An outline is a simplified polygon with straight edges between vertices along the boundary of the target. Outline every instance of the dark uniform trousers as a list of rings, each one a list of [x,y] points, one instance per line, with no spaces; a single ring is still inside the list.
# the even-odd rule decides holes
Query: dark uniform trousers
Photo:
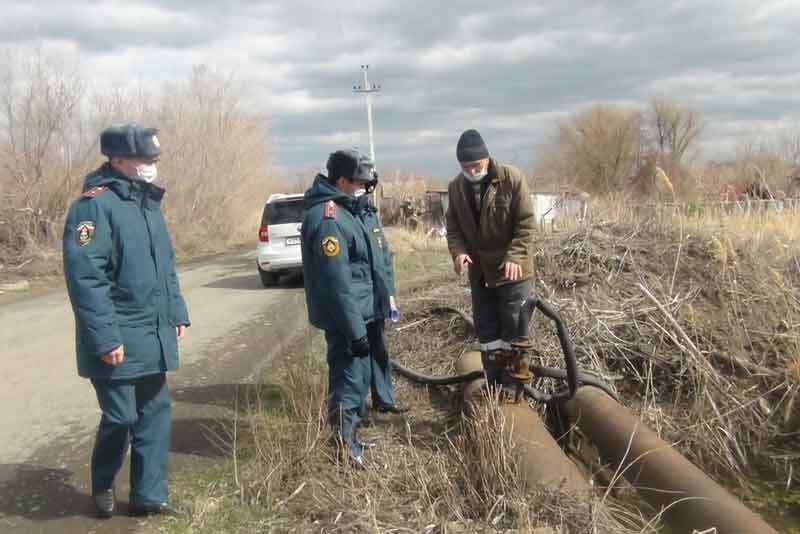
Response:
[[[395,406],[394,390],[392,380],[392,371],[385,332],[385,323],[382,319],[367,325],[367,332],[370,348],[369,369],[370,383],[372,406],[376,408],[382,406]]]
[[[486,365],[486,350],[497,348],[508,348],[511,340],[516,337],[527,335],[527,328],[521,332],[518,324],[522,302],[531,294],[532,284],[530,280],[509,283],[492,288],[486,286],[479,269],[470,267],[469,274],[473,312],[476,331],[481,348],[484,367],[489,383],[497,383],[501,380],[502,371],[498,368]]]
[[[166,477],[171,427],[170,420],[171,406],[165,372],[129,379],[92,380],[102,413],[93,452],[91,469],[93,494],[110,488],[117,473],[121,467],[129,445],[131,449],[130,473],[131,485],[130,503],[138,505],[157,504],[167,501],[167,482]]]
[[[349,348],[349,342],[345,336],[331,331],[325,331],[325,337],[327,344],[327,362],[329,367],[328,402],[328,415],[331,426],[339,430],[339,436],[343,443],[350,447],[350,454],[354,457],[359,457],[363,452],[358,434],[358,426],[363,416],[363,404],[369,389],[369,357],[358,358],[353,355]]]

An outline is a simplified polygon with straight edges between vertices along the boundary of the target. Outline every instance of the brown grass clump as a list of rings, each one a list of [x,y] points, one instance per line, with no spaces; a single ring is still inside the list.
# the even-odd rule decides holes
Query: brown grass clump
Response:
[[[541,238],[536,244],[537,293],[559,308],[576,343],[580,365],[614,382],[625,404],[639,412],[645,422],[715,478],[728,483],[761,477],[765,468],[790,483],[797,475],[792,466],[798,455],[795,439],[800,426],[798,401],[800,302],[797,297],[797,261],[788,251],[767,253],[777,240],[749,240],[726,230],[732,221],[690,230],[690,221],[600,223]],[[656,532],[657,528],[636,505],[614,502],[611,491],[587,502],[554,489],[528,488],[517,475],[514,448],[497,409],[487,402],[469,418],[461,417],[458,388],[421,388],[396,379],[398,398],[413,409],[405,418],[371,415],[364,426],[363,437],[379,442],[379,448],[368,453],[373,468],[362,472],[341,464],[324,421],[325,370],[323,341],[317,336],[307,350],[289,356],[245,406],[236,439],[233,483],[215,490],[235,496],[240,510],[250,511],[255,519],[234,531],[393,533],[397,532],[456,533],[537,532],[545,533]],[[458,315],[428,313],[433,306],[449,306],[470,312],[466,281],[448,274],[449,262],[441,242],[419,248],[419,236],[391,233],[389,238],[398,252],[397,263],[412,267],[400,269],[402,322],[389,332],[390,353],[403,364],[430,375],[452,374],[455,360],[475,343],[473,332]],[[550,324],[535,320],[533,330],[545,365],[562,366],[562,356]],[[793,242],[791,234],[777,235],[781,242]]]
[[[367,453],[372,469],[358,471],[341,462],[325,421],[326,364],[319,358],[324,352],[322,339],[317,335],[306,349],[290,355],[269,374],[269,382],[239,402],[240,420],[228,440],[235,443],[232,483],[214,490],[234,495],[239,509],[254,515],[254,519],[234,531],[254,532],[257,517],[274,532],[318,532],[385,533],[393,532],[460,533],[539,532],[543,533],[638,532],[621,528],[616,521],[597,512],[600,506],[557,491],[528,488],[517,474],[513,443],[503,429],[504,422],[498,410],[490,404],[477,411],[474,419],[460,416],[458,390],[414,388],[397,379],[398,396],[413,409],[405,418],[372,414],[361,431],[365,439],[376,441],[380,447]],[[451,374],[454,357],[471,342],[471,333],[460,320],[426,314],[431,302],[445,300],[452,287],[445,288],[441,273],[414,292],[403,294],[404,324],[411,328],[390,334],[391,350],[422,371]],[[213,523],[205,511],[177,532],[197,531]],[[213,499],[206,497],[197,503],[201,511],[207,510]],[[450,297],[453,303],[464,297],[458,291]]]
[[[538,257],[540,294],[557,303],[570,321],[582,362],[619,377],[617,385],[628,404],[639,408],[648,423],[701,466],[722,478],[748,476],[767,466],[785,478],[796,476],[786,458],[798,454],[789,437],[797,431],[794,399],[800,389],[797,379],[789,370],[795,362],[800,334],[800,302],[794,288],[797,275],[793,260],[782,250],[767,254],[765,240],[750,240],[710,225],[665,226],[646,224],[600,224],[565,235],[550,236],[541,244]]]

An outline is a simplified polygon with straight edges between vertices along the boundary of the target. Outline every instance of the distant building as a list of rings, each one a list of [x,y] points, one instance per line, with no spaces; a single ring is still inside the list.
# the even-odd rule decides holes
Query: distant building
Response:
[[[544,231],[551,230],[560,223],[569,220],[582,221],[589,217],[590,211],[590,195],[584,192],[576,191],[536,191],[531,193],[532,202],[537,223]]]

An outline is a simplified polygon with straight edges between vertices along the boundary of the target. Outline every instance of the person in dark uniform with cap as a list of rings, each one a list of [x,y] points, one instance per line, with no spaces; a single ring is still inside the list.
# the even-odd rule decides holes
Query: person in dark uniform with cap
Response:
[[[375,342],[376,305],[381,308],[382,317],[389,317],[389,286],[375,274],[376,265],[384,259],[377,255],[372,236],[360,218],[365,205],[354,195],[375,179],[373,163],[355,150],[340,150],[331,154],[326,165],[329,176],[317,175],[312,186],[305,193],[305,212],[301,233],[301,245],[306,300],[310,323],[325,332],[329,373],[328,396],[328,412],[329,420],[352,465],[364,467],[363,449],[371,447],[360,439],[358,432],[370,383],[370,369],[371,339]]]
[[[190,323],[175,268],[175,256],[161,208],[161,201],[165,191],[156,184],[160,146],[156,129],[126,124],[111,127],[102,132],[100,140],[101,151],[109,160],[86,177],[81,197],[72,203],[67,216],[63,236],[63,258],[66,283],[75,318],[77,365],[79,375],[92,381],[102,414],[91,459],[91,485],[94,504],[100,517],[108,518],[116,511],[114,481],[130,445],[130,493],[128,513],[133,516],[175,513],[168,503],[167,468],[171,423],[171,404],[165,373],[178,368],[178,344]]]
[[[355,194],[358,206],[357,212],[367,231],[377,260],[373,266],[373,280],[375,304],[375,320],[367,326],[370,348],[369,369],[370,377],[370,390],[373,410],[380,413],[403,414],[409,410],[396,402],[395,393],[392,376],[392,367],[385,330],[385,323],[387,319],[395,321],[400,317],[396,301],[395,277],[392,252],[384,231],[379,219],[377,209],[371,201],[371,192],[377,184],[377,173],[373,173],[374,178],[365,189],[357,190]]]
[[[518,323],[521,304],[531,294],[533,271],[532,251],[535,220],[531,198],[525,177],[519,170],[490,157],[488,148],[478,131],[472,129],[464,131],[458,140],[456,154],[462,171],[450,183],[448,188],[449,202],[446,214],[447,243],[457,274],[468,273],[476,332],[479,340],[484,368],[490,383],[497,384],[502,378],[502,366],[492,364],[496,356],[509,349],[511,340],[518,336],[527,336],[527,332],[518,332]]]

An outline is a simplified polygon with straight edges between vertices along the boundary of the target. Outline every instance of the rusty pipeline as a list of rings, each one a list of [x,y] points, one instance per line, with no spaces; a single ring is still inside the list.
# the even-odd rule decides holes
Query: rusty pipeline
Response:
[[[588,493],[592,488],[574,463],[569,460],[553,438],[536,411],[532,410],[526,403],[519,404],[501,403],[500,410],[509,423],[508,427],[519,452],[520,474],[531,487],[542,486],[553,488],[560,488],[567,491]],[[459,375],[482,372],[481,352],[466,352],[456,363],[456,370]],[[475,401],[483,395],[485,379],[479,378],[465,383],[463,392],[465,401]]]
[[[508,378],[519,386],[519,392],[538,402],[549,403],[570,398],[581,384],[592,385],[601,389],[616,399],[614,389],[599,376],[579,371],[572,341],[562,318],[551,306],[534,295],[530,295],[521,305],[517,328],[517,337],[511,341],[511,350],[492,353],[487,356],[503,359],[510,359]],[[537,365],[531,361],[531,354],[537,354],[528,335],[529,324],[533,313],[536,309],[540,310],[547,318],[554,322],[565,363],[565,370]],[[448,376],[430,376],[415,371],[393,360],[392,367],[396,373],[411,381],[422,385],[445,386],[469,382],[483,376],[483,368],[479,367],[469,372]],[[567,387],[553,393],[548,393],[533,386],[529,382],[534,378],[546,378],[567,381]],[[441,306],[429,309],[429,313],[456,313],[468,324],[474,328],[474,322],[468,314],[451,307]]]
[[[612,469],[617,470],[634,486],[641,497],[663,513],[664,521],[677,532],[712,531],[718,534],[756,534],[777,532],[758,515],[750,510],[652,431],[628,410],[597,388],[585,386],[579,389],[573,398],[563,403],[571,423],[576,424],[597,449],[604,461],[609,462]]]

